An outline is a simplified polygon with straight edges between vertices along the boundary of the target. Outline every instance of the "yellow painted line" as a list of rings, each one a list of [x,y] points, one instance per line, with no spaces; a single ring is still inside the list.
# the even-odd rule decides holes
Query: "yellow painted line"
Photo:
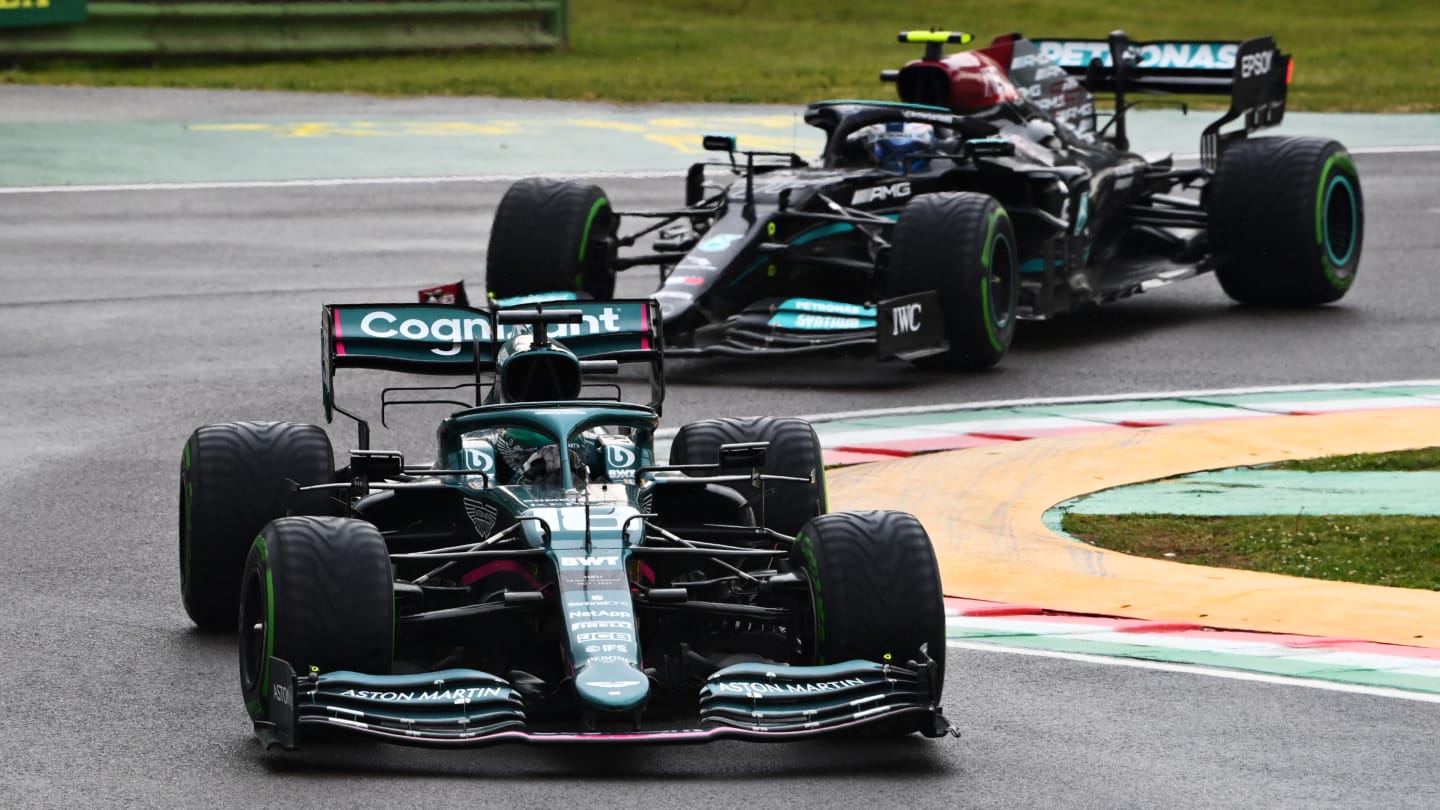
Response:
[[[1332,582],[1147,559],[1092,547],[1057,535],[1044,525],[1042,515],[1057,503],[1098,490],[1205,470],[1337,454],[1380,452],[1440,445],[1440,407],[1203,423],[1171,427],[1078,434],[866,464],[831,471],[828,482],[831,509],[891,508],[913,512],[934,539],[947,594],[1076,612],[1193,623],[1224,628],[1336,637],[1440,648],[1440,592]]]

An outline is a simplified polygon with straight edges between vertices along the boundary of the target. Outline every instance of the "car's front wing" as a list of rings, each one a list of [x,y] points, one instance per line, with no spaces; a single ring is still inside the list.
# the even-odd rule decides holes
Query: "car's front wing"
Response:
[[[616,744],[700,743],[723,739],[786,741],[897,722],[931,737],[955,734],[933,697],[935,663],[909,668],[857,660],[824,666],[803,667],[740,663],[714,672],[701,690],[695,727],[615,732],[588,730],[532,730],[520,694],[503,678],[478,671],[458,669],[410,675],[370,675],[343,671],[297,677],[287,662],[272,657],[268,720],[255,722],[256,734],[267,747],[299,748],[307,729],[336,729],[393,743],[437,747],[477,747],[508,743],[553,744],[597,743]]]
[[[694,345],[666,345],[665,354],[678,357],[781,355],[835,354],[874,351],[880,359],[914,360],[948,350],[943,327],[944,317],[937,292],[927,291],[879,301],[875,307],[820,299],[763,300],[726,321],[716,340]]]

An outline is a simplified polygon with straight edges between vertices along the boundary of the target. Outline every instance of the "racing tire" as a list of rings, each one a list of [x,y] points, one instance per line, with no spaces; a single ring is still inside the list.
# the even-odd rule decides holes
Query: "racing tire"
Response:
[[[239,663],[242,694],[252,720],[268,720],[268,700],[271,690],[270,656],[289,662],[296,673],[347,671],[382,675],[391,673],[395,644],[394,589],[388,549],[376,526],[361,520],[330,517],[287,517],[270,522],[252,544],[244,568],[239,617]]]
[[[614,298],[615,270],[610,261],[618,220],[604,191],[595,185],[528,177],[513,184],[500,201],[491,230],[487,256],[487,294],[492,298],[508,298],[555,292],[573,293],[601,301]]]
[[[739,492],[750,505],[758,524],[787,536],[794,536],[808,520],[826,511],[826,490],[822,448],[812,425],[805,420],[791,417],[749,417],[706,420],[684,425],[674,438],[670,451],[670,464],[715,464],[719,448],[724,444],[765,441],[769,444],[761,474],[781,475],[812,479],[807,482],[777,481],[766,482],[762,505],[761,491],[747,482],[725,485]]]
[[[884,287],[888,298],[935,289],[939,294],[949,351],[919,361],[917,365],[937,365],[958,370],[977,370],[993,366],[1001,360],[1011,344],[1016,329],[1019,285],[1016,243],[1011,219],[1001,204],[989,195],[973,192],[949,192],[916,196],[905,205],[895,226]]]
[[[876,510],[827,514],[812,519],[802,528],[790,553],[792,565],[807,572],[814,619],[806,642],[814,664],[831,664],[856,659],[906,666],[909,661],[935,660],[934,699],[938,703],[943,686],[946,645],[944,598],[938,564],[928,532],[912,514],[896,511]],[[875,728],[881,736],[900,735],[921,730],[925,721],[912,717],[901,717]]]
[[[234,630],[241,574],[251,542],[269,521],[290,514],[330,515],[339,512],[339,505],[324,492],[296,493],[291,482],[305,485],[329,483],[334,479],[333,451],[328,435],[319,426],[284,422],[237,422],[204,426],[194,431],[186,442],[181,462],[178,517],[179,557],[182,602],[189,617],[201,630]]]
[[[1337,301],[1347,292],[1356,277],[1364,232],[1363,196],[1354,160],[1339,142],[1319,138],[1275,137],[1237,141],[1221,153],[1215,175],[1205,194],[1212,252],[1218,259],[1214,270],[1224,292],[1241,304],[1284,307],[1314,306]]]

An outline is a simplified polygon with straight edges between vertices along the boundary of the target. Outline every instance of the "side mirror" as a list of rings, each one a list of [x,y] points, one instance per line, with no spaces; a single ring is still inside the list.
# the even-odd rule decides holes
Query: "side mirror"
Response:
[[[353,477],[367,480],[381,480],[397,478],[403,473],[404,462],[402,454],[396,451],[374,450],[352,450],[350,456],[350,470]]]
[[[702,145],[705,151],[735,152],[737,148],[737,140],[735,136],[721,135],[704,135],[702,138]]]

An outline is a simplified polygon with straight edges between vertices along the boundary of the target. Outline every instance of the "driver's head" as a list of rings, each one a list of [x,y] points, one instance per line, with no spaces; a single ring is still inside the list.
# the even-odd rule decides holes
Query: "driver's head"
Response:
[[[884,170],[902,173],[921,171],[929,165],[929,159],[915,156],[919,154],[932,153],[935,148],[935,133],[932,125],[920,123],[889,122],[868,126],[860,129],[850,136],[850,141],[859,143],[868,159],[876,166]]]

